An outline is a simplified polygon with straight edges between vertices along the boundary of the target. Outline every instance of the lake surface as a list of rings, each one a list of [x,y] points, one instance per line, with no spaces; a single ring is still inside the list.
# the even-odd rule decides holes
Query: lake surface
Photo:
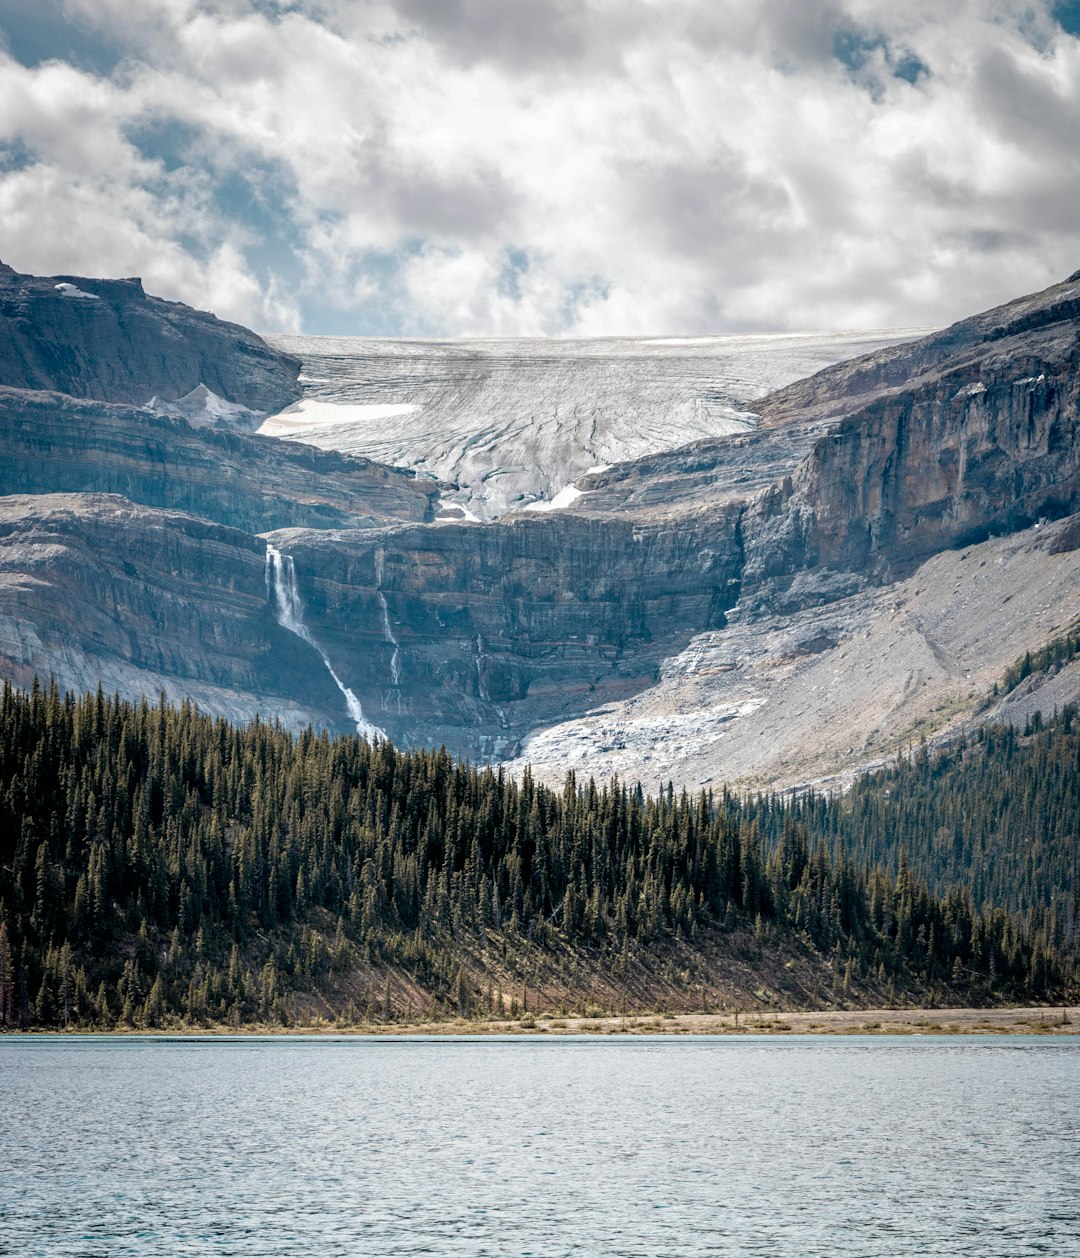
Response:
[[[658,1255],[987,1256],[1080,1254],[1080,1041],[1021,1038],[544,1039],[423,1041],[283,1039],[221,1041],[0,1037],[0,1255],[172,1258],[190,1255],[297,1256],[418,1255]]]

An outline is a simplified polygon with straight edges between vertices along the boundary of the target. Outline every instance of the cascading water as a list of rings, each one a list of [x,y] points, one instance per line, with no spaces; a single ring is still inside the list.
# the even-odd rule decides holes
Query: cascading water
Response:
[[[311,634],[303,620],[303,606],[298,593],[293,559],[268,543],[265,568],[268,599],[272,604],[277,622],[310,645],[317,653],[344,698],[349,715],[355,725],[358,734],[372,740],[386,737],[385,732],[365,718],[358,698],[341,680],[325,652]]]
[[[402,714],[402,696],[400,688],[400,668],[399,664],[400,652],[399,644],[392,631],[389,618],[388,605],[384,594],[380,587],[376,592],[381,607],[385,639],[392,648],[390,666],[391,678],[398,714]],[[383,705],[386,711],[386,697],[384,692]]]
[[[475,660],[478,679],[478,689],[480,698],[487,702],[491,702],[486,679],[486,657],[484,653],[482,636],[478,635],[476,639],[476,656]]]
[[[400,689],[400,645],[393,632],[390,621],[388,604],[382,588],[384,568],[384,552],[379,548],[375,554],[376,572],[376,593],[381,609],[385,639],[392,649],[390,664],[391,681],[396,693],[395,695],[398,714],[402,713],[402,697]],[[386,708],[386,700],[384,694],[384,711]]]
[[[400,649],[399,644],[391,629],[387,602],[381,587],[377,592],[382,611],[384,630],[386,640],[393,647],[390,664],[392,684],[397,687],[400,683],[400,672],[399,665]]]

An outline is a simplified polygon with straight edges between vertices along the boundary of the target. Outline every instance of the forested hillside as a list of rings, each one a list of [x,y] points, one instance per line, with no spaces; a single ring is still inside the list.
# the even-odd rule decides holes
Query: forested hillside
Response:
[[[830,841],[840,840],[856,858],[896,871],[902,858],[939,893],[956,884],[968,885],[977,904],[990,901],[1051,923],[1051,934],[1075,947],[1080,916],[1080,723],[1070,708],[1045,723],[1037,713],[1022,732],[1013,726],[984,726],[967,739],[929,753],[925,746],[880,771],[861,776],[845,795],[807,794],[795,800],[770,798],[733,805],[735,815],[750,815],[768,838],[776,840],[793,821]]]
[[[978,903],[965,888],[930,892],[903,856],[893,873],[853,855],[860,826],[865,851],[892,862],[891,835],[918,831],[920,812],[896,814],[897,789],[884,777],[859,784],[842,826],[837,804],[662,795],[653,799],[619,783],[605,790],[570,779],[561,793],[456,762],[444,752],[399,753],[389,743],[305,733],[296,738],[263,722],[240,728],[183,708],[4,688],[0,709],[0,1023],[22,1026],[289,1023],[315,1012],[348,1018],[499,1010],[590,997],[684,1008],[722,1002],[741,989],[767,1001],[867,1003],[889,999],[977,1002],[1058,999],[1073,981],[1073,926],[1029,891],[1025,915]],[[993,783],[986,813],[1035,790],[1077,737],[1068,718],[1028,740],[994,732],[954,756],[899,767],[900,782],[936,780],[955,796],[956,819]],[[1072,790],[1059,794],[1041,842],[1076,827],[1075,770]]]

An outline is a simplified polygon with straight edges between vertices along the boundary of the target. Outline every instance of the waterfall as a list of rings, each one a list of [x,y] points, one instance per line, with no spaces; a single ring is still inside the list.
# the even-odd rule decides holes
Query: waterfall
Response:
[[[350,689],[346,687],[332,665],[326,653],[311,634],[303,620],[303,606],[298,592],[293,558],[267,543],[265,574],[268,598],[272,605],[277,622],[311,646],[319,656],[345,701],[347,710],[354,723],[358,734],[371,740],[387,737],[385,732],[364,718],[360,701]]]
[[[403,696],[400,687],[400,645],[393,632],[390,621],[388,605],[383,588],[385,551],[379,547],[375,553],[376,596],[380,604],[385,641],[391,646],[390,675],[398,716],[403,714]],[[383,699],[383,710],[387,711],[387,695],[384,690]]]
[[[400,649],[399,644],[392,631],[389,618],[388,605],[384,594],[380,586],[377,590],[377,595],[382,611],[385,640],[393,647],[390,664],[392,684],[396,687],[400,685],[400,674],[399,663]]]
[[[485,663],[486,657],[484,653],[482,636],[478,635],[476,639],[476,666],[478,678],[478,688],[480,699],[490,703],[490,696],[485,675]]]

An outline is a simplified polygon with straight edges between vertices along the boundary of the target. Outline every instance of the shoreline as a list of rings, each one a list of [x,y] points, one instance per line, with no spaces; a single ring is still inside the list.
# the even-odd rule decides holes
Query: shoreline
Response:
[[[335,1038],[465,1037],[591,1036],[765,1036],[806,1035],[839,1036],[1001,1035],[1080,1036],[1080,1006],[1030,1007],[1007,1008],[952,1008],[700,1013],[646,1013],[590,1017],[577,1014],[546,1013],[511,1019],[489,1019],[341,1024],[317,1020],[305,1026],[286,1027],[260,1024],[99,1029],[33,1029],[0,1032],[3,1038],[50,1036],[132,1036],[148,1038],[189,1039],[328,1036]]]

